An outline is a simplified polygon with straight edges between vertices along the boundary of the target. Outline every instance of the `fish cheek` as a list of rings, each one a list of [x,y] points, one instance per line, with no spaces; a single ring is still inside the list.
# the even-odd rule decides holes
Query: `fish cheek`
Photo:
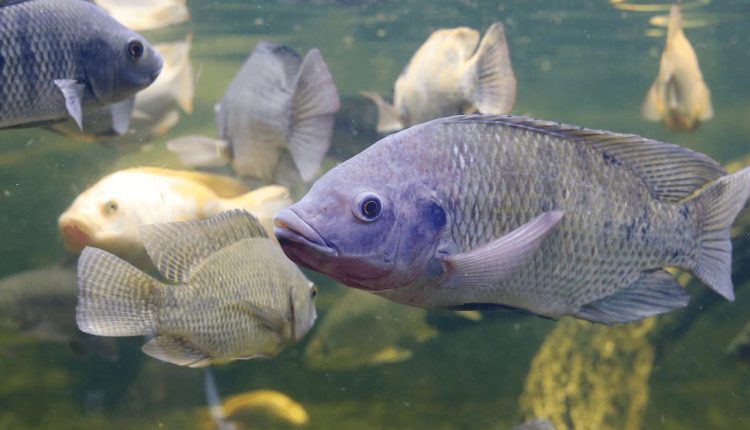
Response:
[[[399,259],[399,270],[402,274],[404,282],[409,282],[426,272],[429,262],[435,254],[447,223],[447,215],[441,204],[433,197],[419,200],[410,213],[403,217],[400,246],[398,251]]]
[[[115,81],[113,70],[117,68],[120,63],[116,58],[112,58],[108,53],[118,51],[112,49],[106,41],[100,38],[94,37],[87,42],[82,49],[81,52],[88,89],[100,103],[106,104],[116,97],[114,89]]]

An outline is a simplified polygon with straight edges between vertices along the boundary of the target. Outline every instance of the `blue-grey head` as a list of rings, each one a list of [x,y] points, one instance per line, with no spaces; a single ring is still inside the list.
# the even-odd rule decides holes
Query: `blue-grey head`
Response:
[[[101,10],[103,15],[97,15],[81,44],[81,53],[87,82],[96,99],[103,105],[123,100],[148,86],[158,77],[163,65],[163,58],[144,37],[127,28]],[[91,3],[90,7],[99,9]]]
[[[349,286],[372,291],[380,291],[396,288],[428,276],[447,223],[445,209],[436,192],[430,188],[420,173],[424,169],[414,168],[409,159],[400,155],[405,146],[399,141],[403,132],[387,138],[355,157],[339,165],[320,178],[302,200],[276,214],[274,231],[285,253],[296,263],[328,275]]]

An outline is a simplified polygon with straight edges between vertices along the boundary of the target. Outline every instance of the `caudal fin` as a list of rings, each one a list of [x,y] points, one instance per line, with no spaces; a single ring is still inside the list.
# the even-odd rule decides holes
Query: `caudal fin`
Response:
[[[469,62],[468,75],[466,79],[474,80],[473,91],[468,95],[468,99],[484,114],[502,114],[509,113],[512,109],[515,101],[516,89],[516,80],[513,72],[503,25],[502,23],[497,22],[491,25],[482,39],[476,52]]]
[[[697,217],[700,221],[702,229],[699,239],[700,251],[696,265],[691,272],[709,287],[730,301],[734,301],[734,294],[731,276],[731,266],[732,246],[730,238],[730,227],[750,196],[750,166],[733,174],[719,178],[704,190],[691,201],[690,208],[696,211]]]
[[[160,305],[164,290],[164,285],[113,254],[96,248],[86,247],[81,254],[78,263],[77,281],[78,287],[78,302],[76,310],[76,321],[80,330],[86,333],[102,336],[127,336],[146,335],[154,332],[155,313]]]
[[[378,112],[378,123],[375,130],[379,133],[388,133],[400,130],[406,127],[405,126],[401,119],[398,110],[393,106],[387,102],[377,93],[368,91],[360,91],[361,95],[371,100],[376,105]]]
[[[337,90],[329,70],[318,49],[311,49],[304,58],[299,71],[296,88],[293,99],[291,133],[289,138],[288,147],[303,180],[307,182],[315,176],[330,145],[334,122],[334,114],[341,108]]]

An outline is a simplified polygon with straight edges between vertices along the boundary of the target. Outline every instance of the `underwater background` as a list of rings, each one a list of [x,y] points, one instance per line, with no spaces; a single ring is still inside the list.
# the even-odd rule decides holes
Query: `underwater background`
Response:
[[[195,75],[194,108],[170,132],[137,151],[125,153],[32,128],[0,131],[0,277],[55,264],[68,257],[57,232],[57,217],[81,191],[106,174],[126,167],[143,165],[182,168],[176,156],[165,149],[165,140],[185,134],[215,135],[213,107],[252,48],[262,39],[285,44],[302,53],[318,46],[336,82],[342,101],[326,169],[378,141],[375,106],[357,92],[370,89],[390,96],[395,79],[416,49],[437,28],[468,26],[483,32],[495,21],[504,22],[518,87],[514,113],[589,127],[637,134],[699,150],[725,164],[750,155],[750,1],[685,1],[684,16],[702,24],[684,31],[696,50],[713,101],[714,118],[690,133],[673,132],[641,118],[640,107],[657,71],[664,40],[664,28],[649,25],[649,18],[666,12],[619,11],[606,1],[415,1],[300,1],[189,0],[191,22],[144,33],[153,42],[180,40],[192,31],[191,58]],[[438,334],[398,340],[411,356],[397,362],[338,370],[316,369],[306,365],[304,350],[346,289],[315,273],[305,272],[320,287],[318,324],[305,339],[270,360],[241,361],[213,368],[221,397],[259,389],[278,390],[300,403],[309,415],[308,429],[509,429],[529,418],[548,418],[560,429],[741,429],[750,423],[750,364],[727,354],[725,349],[750,319],[750,218],[742,213],[735,225],[734,277],[737,299],[729,304],[693,280],[687,287],[693,298],[688,308],[642,322],[613,327],[590,324],[566,318],[557,322],[531,316],[484,312],[481,321],[407,308],[389,323],[399,325],[410,318],[423,318]],[[182,368],[150,358],[140,351],[142,339],[117,339],[118,359],[113,361],[94,354],[73,353],[67,344],[37,340],[8,329],[0,329],[0,429],[123,429],[136,428],[209,429],[202,370]],[[379,336],[376,326],[357,334],[345,329],[326,333],[358,345]],[[249,418],[244,428],[292,428],[282,420],[259,416]]]

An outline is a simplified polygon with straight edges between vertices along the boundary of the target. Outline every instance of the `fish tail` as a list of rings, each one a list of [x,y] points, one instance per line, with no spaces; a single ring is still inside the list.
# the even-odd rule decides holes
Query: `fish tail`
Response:
[[[273,232],[273,216],[279,211],[289,206],[293,203],[288,188],[278,185],[271,185],[256,189],[240,196],[232,199],[221,200],[220,205],[221,212],[233,209],[245,209],[254,215],[269,234],[270,237],[274,237]]]
[[[76,321],[80,330],[86,333],[102,336],[127,336],[146,335],[154,332],[155,313],[160,305],[164,292],[165,285],[116,256],[100,249],[90,247],[86,247],[81,254],[78,263],[77,281],[78,285],[78,303],[76,309]]]
[[[331,74],[318,49],[312,49],[306,55],[303,60],[298,73],[293,99],[291,132],[288,142],[288,149],[301,176],[305,182],[309,181],[317,174],[321,163],[330,145],[334,122],[334,115],[340,108],[339,96]]]
[[[475,67],[468,67],[472,76],[466,77],[474,82],[472,93],[468,95],[468,99],[484,114],[502,114],[509,113],[512,109],[515,101],[516,87],[516,80],[513,72],[503,24],[498,22],[491,25],[482,39],[476,52],[470,60],[469,64]]]
[[[728,300],[733,301],[734,297],[733,285],[731,278],[731,262],[732,246],[730,238],[730,227],[750,196],[750,166],[733,174],[719,178],[702,191],[688,203],[688,208],[696,211],[701,228],[698,239],[700,249],[696,264],[690,271],[710,288]]]
[[[360,91],[361,95],[371,100],[376,105],[378,112],[378,123],[375,130],[379,133],[388,133],[400,130],[406,127],[403,122],[397,109],[386,101],[378,93],[367,91]]]

